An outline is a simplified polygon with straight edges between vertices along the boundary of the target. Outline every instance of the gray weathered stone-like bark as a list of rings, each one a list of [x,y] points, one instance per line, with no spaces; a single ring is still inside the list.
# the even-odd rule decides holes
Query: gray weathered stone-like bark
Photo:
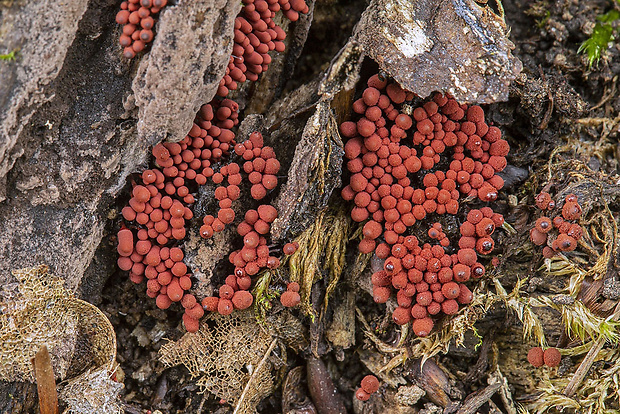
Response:
[[[228,60],[232,40],[234,20],[241,3],[230,0],[183,1],[163,11],[156,27],[156,39],[150,52],[131,61],[124,59],[118,41],[121,29],[113,20],[119,4],[113,1],[71,2],[0,2],[0,53],[19,48],[16,61],[0,61],[0,194],[0,282],[10,279],[9,270],[44,263],[49,264],[53,273],[65,278],[67,288],[78,289],[86,272],[90,277],[81,294],[97,294],[112,268],[106,260],[92,260],[98,247],[107,252],[113,251],[113,243],[100,243],[109,230],[105,225],[119,213],[113,209],[114,199],[123,187],[129,174],[140,171],[147,162],[151,145],[163,137],[184,137],[198,108],[213,97]],[[135,101],[140,110],[133,110]]]

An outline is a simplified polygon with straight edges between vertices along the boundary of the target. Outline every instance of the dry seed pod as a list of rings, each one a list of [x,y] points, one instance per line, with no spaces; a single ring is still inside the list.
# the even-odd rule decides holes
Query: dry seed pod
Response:
[[[408,373],[406,374],[407,378],[426,391],[427,397],[434,403],[442,407],[447,407],[451,402],[448,394],[450,390],[449,379],[442,369],[435,363],[433,359],[429,359],[425,361],[423,366],[421,365],[422,359],[416,359],[412,364]]]

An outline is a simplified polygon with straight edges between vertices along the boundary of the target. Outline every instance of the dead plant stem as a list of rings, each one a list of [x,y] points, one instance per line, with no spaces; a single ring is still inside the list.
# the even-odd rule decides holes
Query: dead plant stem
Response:
[[[266,362],[270,354],[271,354],[277,343],[277,338],[274,338],[269,347],[265,353],[263,357],[259,363],[256,367],[249,379],[234,409],[233,414],[238,414],[242,404],[249,390],[251,385]]]

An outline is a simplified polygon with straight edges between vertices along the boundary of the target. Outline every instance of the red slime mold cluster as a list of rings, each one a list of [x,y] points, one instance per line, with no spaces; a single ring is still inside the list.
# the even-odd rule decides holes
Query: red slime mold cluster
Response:
[[[287,285],[287,290],[281,294],[280,300],[283,306],[288,307],[295,307],[300,303],[301,299],[299,292],[300,287],[297,282],[292,282]],[[285,252],[286,255],[286,249]]]
[[[472,278],[484,276],[485,268],[478,260],[478,254],[487,255],[493,252],[494,242],[491,237],[496,227],[503,225],[503,217],[487,206],[469,211],[461,225],[458,246],[453,246],[438,222],[429,225],[427,234],[410,235],[410,228],[433,215],[458,215],[462,198],[484,202],[495,201],[504,183],[498,173],[505,168],[509,147],[498,128],[486,124],[482,107],[460,104],[449,96],[437,94],[423,105],[413,108],[409,102],[415,94],[404,90],[396,83],[374,74],[369,80],[360,98],[353,103],[356,120],[342,123],[339,130],[347,140],[345,146],[346,166],[351,175],[349,183],[342,191],[342,198],[355,203],[351,216],[353,220],[364,224],[359,250],[364,253],[374,252],[380,258],[385,260],[384,269],[373,274],[373,298],[378,303],[385,303],[396,289],[398,306],[392,315],[397,324],[411,323],[417,336],[428,336],[434,325],[432,317],[441,313],[450,315],[458,312],[459,304],[471,303],[472,293],[463,283]]]
[[[530,230],[530,239],[536,246],[543,246],[543,256],[549,258],[560,252],[576,250],[578,240],[582,237],[582,228],[577,222],[581,216],[582,210],[578,202],[577,196],[573,194],[569,194],[565,199],[562,209],[561,214],[556,215],[553,219],[547,216],[542,216],[536,220],[535,227]],[[536,206],[541,210],[553,210],[557,205],[548,192],[542,192],[536,196]]]
[[[116,23],[123,25],[122,34],[119,40],[120,45],[124,48],[123,54],[126,58],[131,59],[138,53],[144,50],[147,44],[153,40],[154,34],[154,28],[156,21],[156,16],[167,3],[167,0],[126,0],[121,3],[121,9],[116,16]]]
[[[286,35],[285,31],[273,21],[276,12],[282,10],[284,15],[291,21],[296,21],[299,17],[299,13],[308,13],[309,9],[303,0],[243,0],[244,7],[235,21],[234,42],[233,51],[228,64],[224,78],[220,82],[217,95],[223,97],[227,95],[230,90],[237,90],[238,84],[247,80],[256,81],[261,73],[266,71],[271,61],[270,51],[283,52],[285,48],[284,41]]]
[[[219,297],[206,297],[202,303],[205,309],[229,315],[234,309],[245,309],[252,304],[253,298],[248,291],[251,286],[251,278],[264,268],[276,269],[280,264],[279,258],[273,255],[267,242],[271,224],[278,216],[277,210],[272,205],[262,204],[256,210],[252,209],[246,211],[244,219],[237,227],[237,232],[243,239],[243,247],[229,254],[229,262],[235,266],[234,273],[228,276],[225,283],[219,290]],[[235,145],[234,152],[244,160],[243,171],[252,185],[250,192],[253,199],[262,200],[268,192],[277,186],[277,176],[280,166],[272,147],[264,146],[262,134],[254,132],[245,143]],[[236,215],[232,209],[232,202],[238,198],[240,193],[241,170],[238,164],[231,163],[221,168],[216,183],[221,183],[226,176],[229,186],[220,185],[215,191],[215,197],[219,202],[219,210],[216,217],[207,214],[203,219],[203,224],[199,231],[202,238],[211,238],[215,232],[221,232],[226,225],[234,221]],[[290,249],[288,243],[283,250],[284,254],[293,254],[297,248]]]
[[[377,391],[380,385],[379,380],[373,375],[366,375],[362,380],[360,386],[357,390],[355,396],[358,400],[363,401],[367,401],[370,397],[370,395]]]
[[[277,210],[267,203],[246,211],[244,219],[237,227],[237,233],[243,237],[244,248],[230,253],[229,260],[235,267],[234,274],[229,275],[218,291],[218,297],[208,297],[200,301],[189,292],[192,286],[191,276],[184,261],[184,251],[176,245],[185,238],[188,226],[194,215],[192,209],[195,192],[210,179],[219,186],[214,191],[220,207],[215,215],[205,215],[199,233],[204,238],[210,238],[236,219],[232,203],[240,197],[243,179],[251,183],[250,194],[254,200],[262,200],[278,185],[277,176],[280,166],[273,148],[264,145],[262,135],[255,131],[244,143],[236,143],[233,129],[239,122],[239,105],[234,101],[223,97],[221,87],[217,98],[201,107],[187,136],[178,143],[167,142],[154,145],[152,152],[156,166],[145,171],[132,182],[132,198],[122,212],[124,224],[118,233],[118,266],[129,273],[130,278],[135,284],[147,280],[147,295],[154,298],[159,309],[167,309],[174,302],[180,302],[184,309],[183,322],[189,332],[196,332],[205,310],[229,314],[235,309],[246,309],[254,302],[250,290],[253,276],[263,268],[277,268],[280,263],[275,246],[269,246],[267,239],[271,224],[277,217]],[[282,8],[289,19],[296,20],[299,12],[307,13],[308,9],[303,1],[283,2],[259,2],[246,2],[237,20],[240,25],[250,24],[251,30],[243,31],[245,38],[240,40],[248,52],[253,46],[261,53],[283,49],[283,31],[273,23],[274,12]],[[151,14],[165,5],[165,0],[141,0],[141,9],[137,0],[123,3],[122,10],[117,16],[117,22],[136,33],[138,23],[146,30],[152,29],[152,25],[144,20],[150,18],[143,9],[149,7]],[[246,76],[253,81],[267,67],[238,66],[242,71],[253,70],[256,76]],[[293,254],[298,247],[295,243],[287,243],[282,250],[284,254]],[[125,55],[133,58],[138,40],[126,46]],[[255,44],[255,39],[265,39],[266,33],[272,40],[265,40],[268,50]],[[232,88],[228,74],[222,81],[227,93]],[[294,297],[287,301],[285,296],[284,302],[293,307],[300,301]],[[298,296],[299,287],[289,283],[289,291]],[[267,58],[262,56],[264,66]]]
[[[158,308],[166,309],[174,302],[180,302],[186,310],[183,319],[188,332],[198,330],[198,321],[203,315],[203,309],[229,314],[235,309],[246,309],[252,304],[253,298],[249,291],[252,282],[250,277],[257,274],[262,267],[277,268],[281,262],[266,245],[271,223],[277,218],[277,210],[269,204],[259,205],[256,210],[247,210],[244,221],[237,226],[237,233],[243,237],[244,247],[232,253],[228,258],[235,266],[234,274],[227,277],[225,283],[219,290],[219,297],[209,297],[198,303],[194,295],[188,292],[193,285],[187,268],[183,262],[184,252],[174,245],[185,238],[188,221],[194,217],[190,206],[195,201],[191,191],[206,183],[208,179],[219,185],[214,192],[220,208],[216,217],[209,215],[204,216],[200,236],[208,239],[234,221],[235,215],[231,203],[240,196],[242,179],[240,165],[231,161],[217,169],[214,164],[229,152],[230,145],[234,145],[234,135],[229,129],[213,126],[203,129],[212,111],[209,103],[200,110],[208,115],[200,116],[187,137],[180,142],[158,144],[152,150],[158,167],[143,171],[140,184],[135,183],[129,205],[121,211],[127,225],[118,232],[119,268],[130,271],[130,279],[137,284],[147,279],[147,295],[156,298]],[[265,165],[271,160],[275,161],[270,172],[277,173],[279,168],[273,149],[262,145],[262,135],[254,131],[248,141],[250,145],[236,144],[245,148],[256,149],[258,155]],[[259,182],[253,183],[251,173],[246,175],[252,184],[252,196],[256,199],[265,198],[268,190]],[[256,196],[255,188],[261,189],[260,195]],[[219,119],[220,125],[230,118]],[[289,255],[296,250],[287,248]],[[228,185],[222,185],[226,178]]]
[[[539,347],[534,347],[529,350],[527,357],[528,361],[535,367],[540,367],[546,365],[549,367],[557,367],[561,360],[561,354],[557,348],[548,348],[543,351],[543,349]]]

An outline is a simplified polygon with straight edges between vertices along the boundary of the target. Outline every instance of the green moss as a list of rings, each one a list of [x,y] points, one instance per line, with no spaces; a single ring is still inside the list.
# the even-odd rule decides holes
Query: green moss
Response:
[[[597,17],[598,22],[595,25],[593,32],[587,40],[583,42],[579,48],[578,52],[587,54],[589,65],[591,67],[599,62],[603,53],[614,39],[614,30],[613,23],[620,19],[620,12],[615,9]]]
[[[19,49],[15,49],[10,52],[6,54],[0,54],[0,60],[5,61],[15,61],[19,51]]]

